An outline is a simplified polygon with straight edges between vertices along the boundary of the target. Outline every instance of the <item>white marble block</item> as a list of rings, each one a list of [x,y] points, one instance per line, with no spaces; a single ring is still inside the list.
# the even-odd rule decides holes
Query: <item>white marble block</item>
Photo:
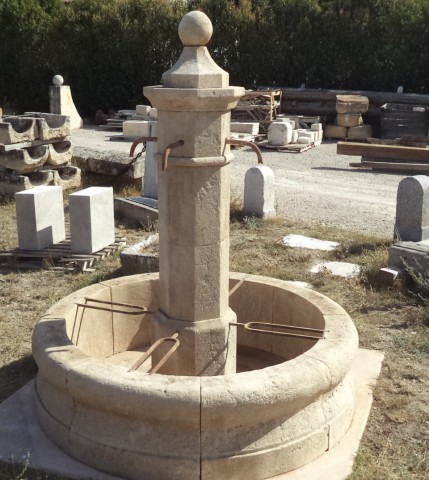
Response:
[[[149,116],[155,119],[157,118],[158,114],[157,108],[151,108],[149,112]]]
[[[71,247],[73,253],[94,253],[113,243],[115,239],[113,195],[113,189],[110,187],[90,187],[69,195]]]
[[[65,239],[64,211],[62,187],[58,186],[40,186],[29,190],[15,193],[18,237],[19,248],[23,250],[41,250],[48,246],[61,241]]]
[[[322,127],[322,123],[313,123],[311,126],[311,130],[319,132],[320,130],[321,132],[323,128]]]
[[[291,143],[292,139],[292,131],[293,131],[291,123],[280,121],[275,121],[270,124],[268,128],[267,138],[269,144],[276,145],[285,145]]]
[[[276,216],[275,205],[274,178],[273,170],[267,166],[261,165],[262,166],[253,167],[247,170],[245,177],[244,200],[244,206],[243,210],[245,214],[265,218]]]
[[[149,121],[128,120],[123,122],[123,135],[131,137],[139,137],[150,136],[150,128]]]
[[[291,139],[291,143],[297,143],[298,139],[298,132],[297,130],[293,130],[292,132]]]

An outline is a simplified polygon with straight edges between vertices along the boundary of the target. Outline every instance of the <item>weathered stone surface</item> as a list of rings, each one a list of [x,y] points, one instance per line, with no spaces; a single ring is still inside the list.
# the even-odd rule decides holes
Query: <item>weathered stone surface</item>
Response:
[[[158,243],[158,235],[152,235],[144,240],[128,247],[121,251],[120,256],[121,263],[124,275],[132,275],[140,273],[156,272],[159,271],[159,257],[158,253],[146,253],[148,248]]]
[[[45,164],[56,166],[60,165],[64,165],[71,162],[73,154],[72,150],[71,141],[66,141],[62,142],[59,142],[48,145],[48,157]]]
[[[367,112],[369,107],[369,101],[368,97],[357,95],[336,95],[336,107],[337,113],[341,114],[348,113],[362,114]]]
[[[32,141],[38,138],[38,128],[36,123],[36,119],[16,116],[3,116],[0,125],[0,143],[7,145],[22,142]]]
[[[36,121],[38,130],[39,138],[43,140],[48,140],[65,137],[69,136],[71,128],[70,117],[66,115],[61,115],[49,113],[31,112],[27,112],[22,116],[36,118]]]
[[[429,239],[429,177],[422,175],[407,177],[400,181],[397,193],[396,218],[394,230],[394,238],[400,240],[417,242],[424,240]]]
[[[111,187],[90,187],[75,193],[69,195],[71,248],[73,253],[94,253],[113,243],[115,239],[113,197],[113,191]]]
[[[65,232],[62,188],[57,186],[41,186],[31,190],[19,192],[15,194],[17,221],[18,238],[19,248],[23,250],[41,250],[47,246],[61,241],[65,239]]]
[[[31,172],[36,170],[47,162],[49,155],[49,149],[47,145],[41,145],[39,146],[31,147],[13,150],[4,153],[0,153],[0,166],[20,173]]]
[[[336,125],[326,125],[324,134],[326,138],[332,138],[345,139],[347,136],[347,128],[342,126]]]
[[[24,174],[4,172],[0,171],[0,192],[6,194],[13,194],[22,191],[31,189],[40,186],[62,186],[64,190],[79,187],[81,184],[81,172],[79,168],[71,166],[67,166],[52,170],[41,170]]]
[[[338,126],[347,127],[355,127],[359,126],[363,124],[363,120],[361,115],[359,114],[346,113],[342,114],[338,114],[336,118],[336,122]]]
[[[248,169],[245,176],[244,195],[244,206],[243,211],[246,215],[255,216],[263,218],[268,218],[276,215],[275,206],[274,172],[267,166],[262,165]]]
[[[268,143],[272,145],[280,145],[278,146],[285,145],[291,143],[292,139],[292,133],[293,129],[290,123],[281,121],[275,121],[270,124],[268,128],[267,137]]]
[[[348,139],[359,140],[365,140],[373,136],[373,127],[370,125],[360,125],[362,126],[350,127],[347,132],[347,137]]]

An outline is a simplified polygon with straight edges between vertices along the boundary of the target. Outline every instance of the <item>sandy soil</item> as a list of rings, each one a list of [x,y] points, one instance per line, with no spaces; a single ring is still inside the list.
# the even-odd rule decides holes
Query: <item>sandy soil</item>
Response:
[[[352,162],[358,162],[361,158],[336,154],[336,142],[325,141],[320,146],[299,154],[263,150],[264,163],[274,170],[275,178],[277,214],[296,220],[303,220],[365,233],[382,237],[392,237],[395,218],[397,187],[404,174],[381,173],[370,170],[352,168],[348,165]],[[113,141],[109,138],[121,136],[116,132],[103,131],[92,128],[73,131],[73,144],[77,153],[83,156],[85,149],[96,150],[127,158],[131,142]],[[242,197],[244,190],[244,177],[248,168],[257,164],[257,158],[251,149],[245,148],[234,151],[235,157],[233,164],[233,194]]]

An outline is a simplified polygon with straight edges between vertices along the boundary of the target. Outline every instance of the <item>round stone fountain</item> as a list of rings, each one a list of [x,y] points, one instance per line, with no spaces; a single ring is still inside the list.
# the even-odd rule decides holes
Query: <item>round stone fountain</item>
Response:
[[[275,279],[229,272],[229,164],[232,159],[228,144],[230,112],[244,91],[228,85],[228,75],[215,64],[205,46],[211,36],[211,22],[202,12],[191,12],[183,18],[178,31],[185,46],[179,61],[163,77],[163,86],[147,87],[144,93],[158,110],[160,274],[136,275],[103,282],[75,292],[52,307],[36,325],[33,337],[33,354],[39,367],[35,394],[39,421],[49,438],[72,457],[95,468],[128,479],[264,479],[287,472],[313,460],[334,446],[348,429],[354,413],[354,385],[351,369],[358,343],[357,333],[349,316],[339,305],[321,294]]]

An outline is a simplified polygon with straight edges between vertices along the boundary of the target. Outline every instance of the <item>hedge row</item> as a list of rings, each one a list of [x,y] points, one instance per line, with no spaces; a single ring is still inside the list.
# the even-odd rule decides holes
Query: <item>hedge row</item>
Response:
[[[136,0],[75,0],[67,5],[61,0],[0,0],[0,103],[18,111],[48,109],[48,87],[54,74],[60,73],[71,86],[78,109],[85,115],[92,115],[98,109],[130,108],[143,101],[142,86],[160,83],[162,73],[176,61],[182,48],[177,33],[178,22],[186,11],[199,8],[209,15],[214,25],[214,34],[209,46],[212,55],[218,64],[230,72],[231,83],[251,88],[259,85],[296,87],[304,83],[309,87],[381,90],[393,91],[402,84],[407,92],[429,93],[429,28],[429,0]]]

